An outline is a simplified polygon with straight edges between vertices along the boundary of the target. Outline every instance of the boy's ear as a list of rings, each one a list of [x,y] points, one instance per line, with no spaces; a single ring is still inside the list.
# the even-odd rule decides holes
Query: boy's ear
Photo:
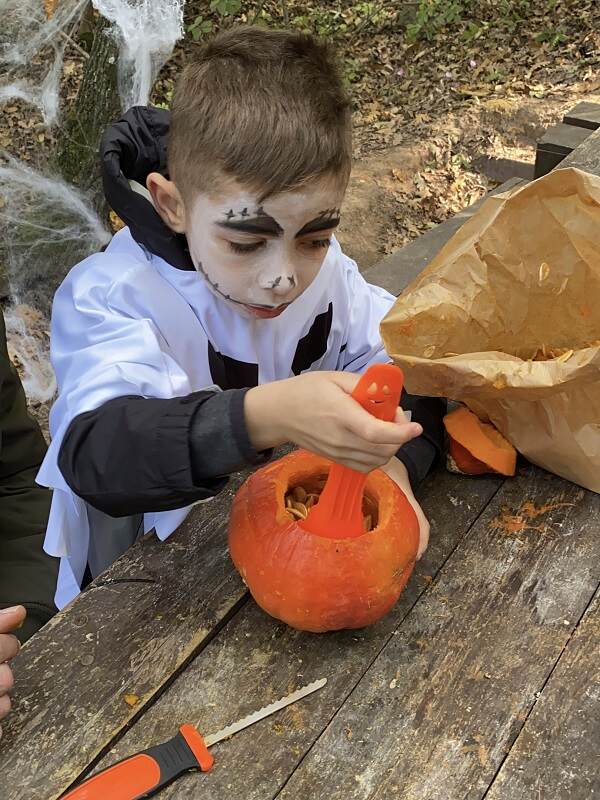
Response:
[[[174,182],[167,179],[159,173],[153,172],[146,177],[146,186],[152,197],[153,203],[155,208],[165,223],[174,231],[178,233],[185,233],[186,221],[185,206],[181,195]]]

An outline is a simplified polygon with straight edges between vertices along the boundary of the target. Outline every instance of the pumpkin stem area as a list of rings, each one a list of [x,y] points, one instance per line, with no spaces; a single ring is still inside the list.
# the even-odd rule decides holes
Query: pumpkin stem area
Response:
[[[304,477],[296,482],[290,482],[284,493],[286,511],[290,517],[296,520],[306,519],[312,507],[318,504],[319,498],[327,479],[327,474],[320,474],[312,476]],[[365,532],[369,532],[376,528],[378,523],[378,507],[376,501],[365,492],[362,501],[362,509]]]

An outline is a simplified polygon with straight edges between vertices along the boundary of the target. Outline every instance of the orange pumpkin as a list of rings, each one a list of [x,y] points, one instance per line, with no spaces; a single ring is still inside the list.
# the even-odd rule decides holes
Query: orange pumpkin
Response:
[[[368,474],[364,492],[376,512],[376,524],[373,530],[355,538],[334,539],[316,535],[301,528],[285,509],[285,494],[296,486],[310,486],[311,482],[326,476],[332,462],[306,451],[298,450],[258,470],[242,485],[234,499],[229,524],[229,549],[233,561],[257,603],[269,614],[295,628],[315,632],[361,627],[374,623],[387,613],[396,602],[414,567],[419,541],[419,526],[414,510],[399,487],[380,469]]]
[[[474,413],[464,406],[460,407],[444,417],[444,424],[449,438],[447,464],[449,471],[461,474],[474,475],[489,473],[497,473],[507,476],[515,475],[517,454],[515,449],[492,424],[482,422]]]

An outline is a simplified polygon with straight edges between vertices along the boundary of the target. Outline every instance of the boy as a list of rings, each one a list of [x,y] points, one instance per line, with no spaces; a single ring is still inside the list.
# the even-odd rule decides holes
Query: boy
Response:
[[[75,266],[57,293],[53,307],[52,356],[60,393],[51,415],[53,442],[38,479],[55,490],[45,549],[62,557],[57,602],[61,607],[77,594],[83,581],[103,570],[143,532],[154,528],[162,540],[173,532],[195,502],[212,497],[223,487],[228,474],[244,465],[265,463],[274,446],[289,441],[365,472],[383,464],[414,504],[421,524],[421,552],[427,544],[428,526],[410,488],[424,477],[441,450],[443,404],[436,400],[403,398],[404,407],[412,410],[413,422],[407,424],[400,409],[395,423],[375,420],[349,397],[361,373],[372,363],[389,361],[380,341],[378,324],[395,299],[385,291],[367,284],[333,237],[349,176],[351,156],[350,104],[328,50],[308,36],[247,26],[217,35],[184,71],[175,90],[171,112],[135,107],[107,131],[102,144],[104,187],[110,205],[129,226],[116,234],[106,250]]]

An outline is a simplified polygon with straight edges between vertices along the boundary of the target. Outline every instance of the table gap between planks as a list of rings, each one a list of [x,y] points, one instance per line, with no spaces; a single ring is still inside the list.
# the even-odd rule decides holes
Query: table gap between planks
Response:
[[[206,734],[317,677],[329,678],[323,690],[214,748],[217,764],[210,774],[184,776],[161,794],[165,798],[377,798],[448,800],[485,797],[491,800],[589,798],[600,792],[597,765],[600,761],[600,675],[597,654],[599,632],[600,497],[528,465],[513,479],[464,479],[438,470],[421,491],[422,504],[432,523],[431,544],[392,613],[370,629],[315,635],[296,632],[263,614],[249,597],[227,555],[226,532],[230,503],[245,474],[236,475],[218,499],[199,505],[166,544],[149,536],[136,545],[27,644],[15,661],[15,705],[0,743],[0,797],[4,800],[54,800],[82,777],[129,754],[171,737],[183,721],[197,722]],[[366,272],[368,280],[398,294],[474,211],[471,207]],[[600,134],[592,134],[573,156],[577,167],[600,173]],[[521,523],[526,502],[542,512],[532,524]],[[497,190],[505,190],[521,183],[512,179]]]

